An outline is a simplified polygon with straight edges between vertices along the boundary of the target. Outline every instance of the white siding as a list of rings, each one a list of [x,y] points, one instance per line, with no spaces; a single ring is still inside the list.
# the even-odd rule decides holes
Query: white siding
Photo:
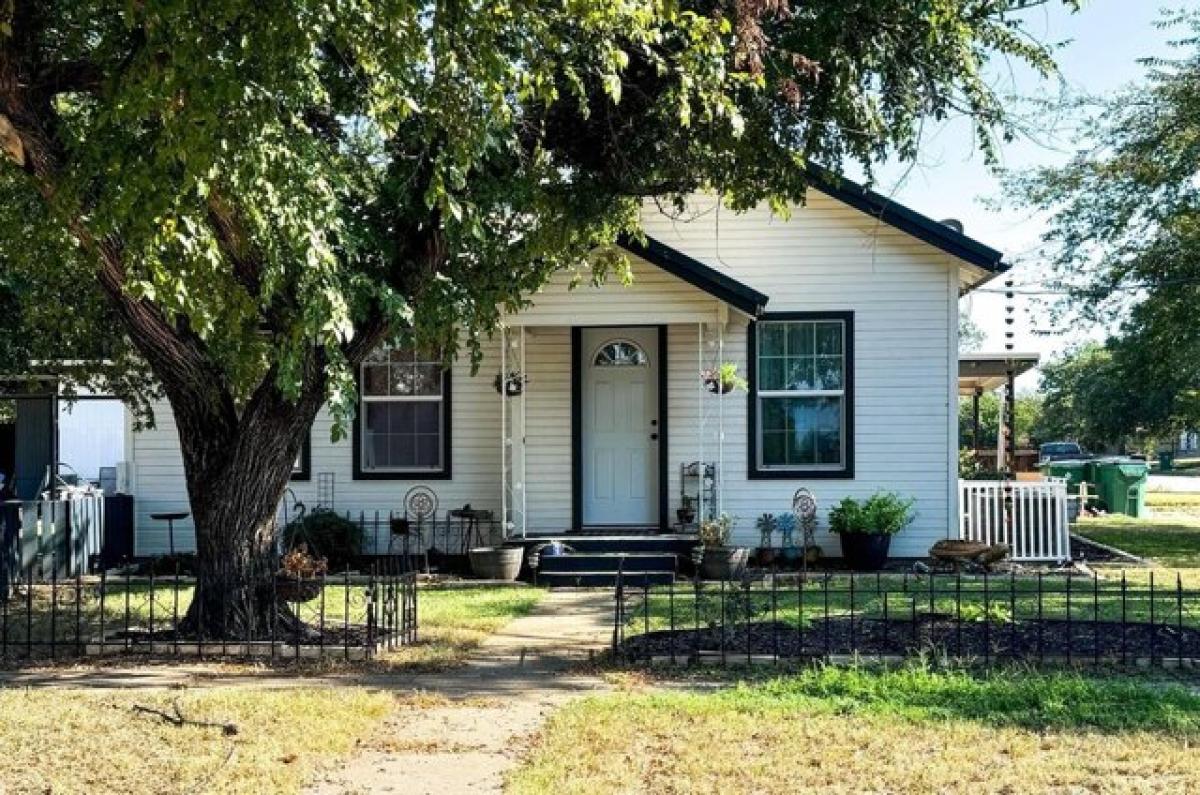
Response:
[[[848,480],[749,480],[747,472],[746,397],[737,393],[721,398],[698,394],[698,323],[716,320],[717,301],[684,282],[635,257],[633,285],[581,286],[569,291],[570,275],[561,273],[532,298],[534,306],[512,320],[526,326],[526,483],[530,529],[557,531],[571,526],[570,326],[668,324],[668,504],[672,520],[679,501],[678,465],[700,457],[699,400],[704,399],[704,458],[716,460],[718,414],[724,427],[723,508],[738,517],[737,537],[748,545],[758,542],[753,520],[763,511],[787,511],[795,488],[809,486],[825,510],[844,495],[867,496],[879,489],[892,489],[917,498],[918,521],[894,542],[894,555],[918,555],[952,530],[955,389],[954,344],[958,262],[930,246],[814,191],[807,206],[785,221],[761,209],[742,215],[716,210],[710,199],[697,200],[693,220],[672,219],[648,210],[644,219],[647,234],[771,296],[767,311],[853,311],[855,315],[855,478]],[[453,480],[426,482],[437,492],[443,509],[464,505],[500,508],[500,417],[492,379],[500,367],[495,343],[477,378],[470,377],[468,364],[456,363],[453,372]],[[158,409],[159,428],[132,436],[139,518],[138,553],[147,554],[165,548],[165,529],[148,520],[149,512],[186,508],[182,469],[170,411]],[[350,442],[330,443],[330,416],[322,412],[312,434],[312,481],[292,484],[299,498],[310,506],[316,502],[318,474],[334,473],[338,510],[381,512],[399,508],[405,490],[419,481],[354,481]],[[723,358],[746,365],[746,319],[731,311]],[[828,552],[836,554],[836,541],[821,535]],[[190,524],[177,535],[191,546]],[[716,349],[708,348],[703,363],[716,361]],[[711,324],[705,339],[714,340]]]
[[[950,533],[956,519],[950,515],[950,488],[957,474],[950,467],[956,445],[948,419],[957,409],[950,401],[956,377],[950,356],[953,331],[949,308],[956,299],[957,262],[937,249],[814,191],[807,206],[783,221],[762,208],[742,215],[717,209],[711,200],[701,199],[690,208],[692,220],[672,219],[653,211],[643,218],[647,234],[771,296],[766,311],[854,311],[855,335],[855,477],[850,480],[752,480],[748,478],[746,398],[739,394],[704,399],[723,404],[725,437],[722,488],[724,510],[738,517],[735,536],[748,546],[758,543],[753,521],[760,513],[789,510],[793,491],[804,485],[815,493],[823,512],[844,496],[864,497],[884,488],[917,498],[915,525],[893,541],[893,555],[922,555],[933,541]],[[671,513],[678,505],[678,463],[698,458],[699,442],[688,438],[696,424],[697,331],[672,326],[670,346]],[[746,326],[735,319],[725,334],[725,359],[738,362],[745,373]],[[823,516],[819,540],[829,554],[837,554],[837,540],[826,534]],[[705,437],[705,458],[715,459],[715,429]],[[710,429],[717,412],[710,406],[705,411]],[[716,353],[706,352],[705,361],[715,361]]]

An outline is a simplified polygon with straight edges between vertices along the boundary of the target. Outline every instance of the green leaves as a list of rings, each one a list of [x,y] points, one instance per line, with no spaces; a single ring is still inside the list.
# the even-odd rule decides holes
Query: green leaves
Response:
[[[628,278],[628,263],[602,252],[619,234],[636,233],[642,197],[678,198],[698,189],[718,189],[735,210],[765,200],[781,212],[804,195],[806,161],[870,163],[895,152],[912,156],[918,117],[965,104],[989,128],[1003,125],[1002,109],[979,78],[979,63],[1003,53],[1048,66],[1048,53],[1021,36],[1011,16],[1017,0],[820,0],[785,9],[777,4],[715,8],[658,0],[399,2],[395,0],[173,0],[153,3],[47,0],[12,59],[34,73],[46,63],[82,63],[100,78],[79,91],[54,85],[38,129],[54,131],[56,160],[50,192],[5,166],[19,200],[43,207],[37,215],[0,210],[0,256],[19,261],[18,245],[30,234],[84,245],[51,259],[54,279],[76,278],[99,307],[97,240],[118,240],[126,293],[146,303],[196,345],[239,407],[265,383],[291,397],[319,387],[345,422],[355,405],[353,370],[367,349],[385,339],[410,338],[479,360],[480,341],[559,269],[584,269],[593,278]],[[12,0],[0,0],[0,25],[12,21]],[[146,329],[127,325],[119,330],[136,343]],[[755,68],[742,63],[752,33]]]

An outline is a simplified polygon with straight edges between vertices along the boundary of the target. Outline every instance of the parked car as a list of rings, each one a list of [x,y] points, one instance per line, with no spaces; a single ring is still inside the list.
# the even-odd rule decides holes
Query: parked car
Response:
[[[1089,456],[1078,443],[1061,441],[1041,444],[1039,448],[1039,464],[1052,461],[1082,459]]]

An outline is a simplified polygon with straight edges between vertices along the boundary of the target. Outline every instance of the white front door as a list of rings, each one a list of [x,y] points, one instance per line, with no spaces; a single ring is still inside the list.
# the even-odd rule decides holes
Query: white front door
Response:
[[[583,525],[657,525],[659,521],[659,463],[658,328],[591,328],[581,331],[581,444]]]

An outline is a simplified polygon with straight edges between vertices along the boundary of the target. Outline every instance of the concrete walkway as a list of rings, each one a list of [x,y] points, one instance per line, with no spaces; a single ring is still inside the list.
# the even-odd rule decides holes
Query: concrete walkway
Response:
[[[309,788],[310,795],[401,792],[410,795],[502,792],[505,773],[513,766],[549,713],[571,700],[605,688],[598,678],[567,670],[607,646],[611,638],[612,592],[551,591],[529,616],[517,619],[489,638],[464,667],[443,674],[393,681],[390,686],[439,695],[457,702],[443,705],[405,707],[388,719],[359,755]]]

